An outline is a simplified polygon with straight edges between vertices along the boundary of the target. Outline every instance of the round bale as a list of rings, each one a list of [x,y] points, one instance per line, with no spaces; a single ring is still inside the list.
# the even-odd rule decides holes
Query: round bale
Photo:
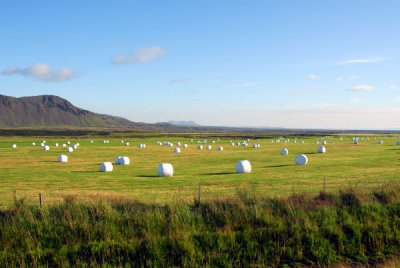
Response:
[[[169,177],[173,176],[173,171],[174,173],[173,166],[171,164],[167,163],[160,163],[158,167],[158,176],[161,177]]]
[[[113,170],[113,166],[111,162],[104,162],[100,164],[100,172],[111,172]]]
[[[247,160],[241,160],[236,163],[236,173],[240,174],[241,173],[250,173],[251,171],[251,165],[249,161]]]
[[[295,159],[295,163],[298,165],[306,165],[308,163],[308,159],[306,155],[302,154],[300,154],[296,156]]]

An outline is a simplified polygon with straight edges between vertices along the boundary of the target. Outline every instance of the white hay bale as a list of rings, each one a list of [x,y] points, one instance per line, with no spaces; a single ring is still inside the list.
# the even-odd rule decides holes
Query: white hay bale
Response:
[[[302,154],[300,154],[295,157],[295,161],[296,165],[306,165],[308,163],[308,159],[306,155]]]
[[[206,148],[207,150],[211,150],[212,148],[212,146],[211,145],[207,145]]]
[[[40,146],[43,147],[45,146],[45,143],[41,143]]]
[[[92,140],[89,142],[94,143],[94,141]]]
[[[62,143],[62,147],[66,147],[66,146],[65,142],[63,145]]]
[[[196,147],[200,150],[204,149],[202,148],[204,147],[200,144]]]
[[[397,145],[400,145],[400,140],[398,140],[397,143]]]
[[[146,148],[146,145],[144,144],[140,144],[139,143],[138,148],[142,149]]]
[[[244,141],[241,145],[245,147],[247,147],[249,145],[245,142]]]
[[[72,146],[74,150],[77,150],[78,146],[75,144]]]
[[[288,155],[289,151],[287,148],[282,148],[280,152],[280,154],[284,156]]]
[[[118,156],[115,160],[115,164],[118,165],[128,165],[130,164],[130,160],[129,157],[125,156],[121,157],[122,156]]]
[[[181,149],[178,147],[177,146],[174,150],[175,153],[181,153]]]
[[[100,172],[112,172],[113,170],[113,166],[111,162],[104,162],[100,164]]]
[[[131,144],[128,142],[126,142],[125,145],[128,146]]]
[[[235,146],[235,143],[233,142],[231,142],[231,146]]]
[[[317,152],[320,153],[326,153],[326,147],[325,146],[322,146],[318,147],[318,148]]]
[[[57,143],[55,143],[55,147],[58,147],[60,145]]]
[[[177,146],[181,146],[181,142],[177,142],[176,145]]]
[[[12,148],[16,149],[14,148],[17,148],[17,146],[18,145],[14,144],[13,143]]]
[[[34,142],[32,142],[32,146],[36,146],[36,143]]]
[[[322,145],[326,145],[328,143],[326,141],[322,141]]]
[[[46,151],[49,151],[50,149],[51,148],[47,145],[42,148]]]
[[[236,163],[236,173],[250,173],[251,171],[251,165],[249,161],[247,160],[241,160]]]
[[[63,162],[64,163],[68,162],[68,156],[66,155],[59,155],[58,158],[58,162]]]
[[[74,148],[72,147],[68,147],[67,150],[67,152],[73,152],[74,150]]]
[[[72,143],[69,141],[67,141],[68,146],[70,144]]]
[[[185,148],[188,148],[188,144],[183,144],[184,149]]]
[[[354,139],[353,142],[354,144],[358,144],[358,139]]]
[[[219,151],[223,151],[223,147],[221,146],[220,146],[216,149]]]
[[[378,143],[379,144],[383,144],[383,140],[379,140]]]
[[[158,167],[158,176],[161,177],[169,177],[173,176],[173,171],[174,173],[173,166],[171,164],[167,163],[160,163]]]

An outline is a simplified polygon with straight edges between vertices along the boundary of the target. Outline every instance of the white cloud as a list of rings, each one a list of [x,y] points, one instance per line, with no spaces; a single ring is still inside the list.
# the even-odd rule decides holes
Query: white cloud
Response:
[[[371,57],[367,58],[362,58],[354,59],[339,61],[334,64],[338,65],[342,65],[357,64],[362,64],[375,63],[385,61],[389,59],[390,58],[384,57]]]
[[[397,88],[397,86],[393,84],[392,84],[390,85],[389,86],[389,90],[396,90]]]
[[[321,79],[321,76],[314,74],[310,74],[309,76],[308,74],[308,79],[310,80],[314,80],[313,81]]]
[[[72,69],[68,68],[64,68],[57,70],[52,70],[51,65],[47,64],[39,63],[25,68],[13,67],[9,67],[3,70],[2,73],[4,75],[11,75],[18,74],[24,76],[33,78],[41,81],[52,82],[60,82],[69,80],[77,77],[77,75]]]
[[[357,92],[366,91],[370,91],[374,90],[374,86],[370,85],[356,85],[351,88],[350,87],[350,91]]]
[[[174,79],[173,79],[169,81],[169,83],[174,84],[183,83],[189,81],[189,79],[184,77],[179,77]]]
[[[135,52],[133,53],[123,54],[115,56],[113,60],[112,59],[112,63],[117,64],[123,64],[140,63],[144,63],[161,57],[165,55],[165,53],[164,49],[158,46],[154,46],[156,47],[143,48],[139,49]]]

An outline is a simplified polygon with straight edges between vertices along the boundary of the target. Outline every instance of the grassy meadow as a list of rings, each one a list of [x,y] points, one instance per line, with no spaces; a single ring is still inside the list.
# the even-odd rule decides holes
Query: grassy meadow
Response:
[[[279,137],[248,141],[249,147],[232,146],[230,142],[242,142],[244,138],[206,138],[208,142],[201,151],[197,149],[198,140],[205,139],[174,136],[156,137],[93,137],[89,138],[25,137],[0,137],[0,207],[6,207],[12,204],[15,198],[25,198],[27,203],[38,203],[38,193],[43,193],[44,205],[62,200],[69,196],[80,199],[127,197],[141,202],[162,204],[178,200],[192,201],[198,192],[200,182],[202,199],[213,198],[224,198],[234,195],[238,188],[245,188],[267,197],[282,197],[305,192],[319,192],[323,187],[323,181],[325,176],[327,192],[336,192],[343,188],[373,189],[385,183],[400,181],[400,146],[395,144],[399,138],[394,136],[381,137],[371,135],[369,140],[360,140],[358,145],[353,144],[352,136],[344,136],[342,141],[339,136],[325,137],[299,136],[294,144],[295,137],[289,137],[290,141],[286,143],[283,137],[280,143],[270,143]],[[128,166],[114,166],[114,171],[109,173],[99,173],[99,163],[106,161],[114,162],[116,156],[128,156],[132,163]],[[174,176],[166,178],[157,177],[157,165],[164,162],[171,163],[174,168]],[[252,167],[252,174],[235,174],[235,162],[245,159],[250,160]],[[174,147],[157,145],[157,141],[179,142],[188,144],[189,148],[182,148],[181,154],[173,153]],[[308,165],[302,166],[295,165],[294,158],[299,153],[305,153],[309,159]],[[73,153],[67,153],[61,144],[68,142],[81,144]],[[318,154],[317,149],[320,145],[321,139],[326,140],[327,154]],[[69,163],[56,162],[59,154],[68,154]],[[39,145],[44,140],[51,147],[50,151],[44,151]],[[280,148],[289,148],[289,156],[280,156]],[[138,149],[138,143],[146,143],[146,149]],[[253,143],[258,143],[262,146],[257,149],[252,148]],[[217,146],[223,146],[224,151],[217,151]],[[209,144],[213,146],[211,150],[204,149]],[[103,139],[108,139],[110,144],[104,144]],[[378,144],[379,139],[383,140],[385,144]],[[121,140],[131,143],[126,146]],[[14,143],[19,147],[12,149]],[[55,147],[56,141],[61,146]]]

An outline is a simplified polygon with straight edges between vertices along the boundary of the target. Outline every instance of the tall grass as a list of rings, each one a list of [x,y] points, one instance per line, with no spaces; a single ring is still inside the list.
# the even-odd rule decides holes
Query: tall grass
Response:
[[[208,266],[226,267],[233,266],[267,266],[330,265],[340,263],[375,263],[400,252],[400,186],[392,186],[366,193],[360,193],[354,190],[348,190],[335,194],[321,193],[317,196],[308,194],[294,195],[284,199],[265,198],[250,190],[239,190],[234,198],[196,202],[192,204],[178,202],[164,206],[147,204],[121,198],[77,202],[73,196],[66,197],[64,202],[42,208],[26,205],[23,200],[16,198],[12,207],[0,212],[0,267],[26,267],[45,266],[54,267],[77,266],[176,266],[185,267]]]

